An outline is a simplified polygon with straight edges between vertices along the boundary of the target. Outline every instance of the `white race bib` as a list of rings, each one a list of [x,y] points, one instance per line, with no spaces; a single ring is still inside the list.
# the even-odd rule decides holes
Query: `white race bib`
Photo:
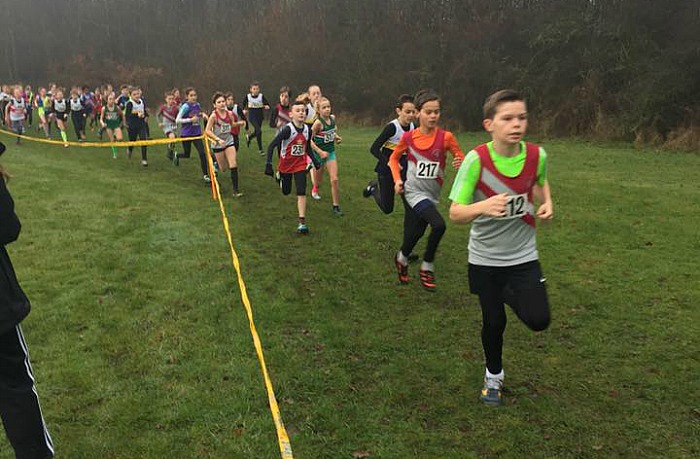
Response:
[[[502,217],[497,218],[504,219],[509,219],[520,218],[527,214],[528,206],[528,195],[526,192],[525,194],[513,195],[508,195],[506,203],[506,214]]]
[[[438,178],[440,169],[440,163],[431,161],[419,160],[416,164],[416,177],[420,179],[434,179]]]
[[[305,153],[305,149],[303,144],[293,144],[291,147],[291,156],[304,156]]]

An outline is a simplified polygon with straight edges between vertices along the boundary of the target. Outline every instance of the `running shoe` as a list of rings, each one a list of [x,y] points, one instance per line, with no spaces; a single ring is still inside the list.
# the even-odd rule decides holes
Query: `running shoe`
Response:
[[[332,211],[334,215],[339,216],[343,216],[343,213],[339,206],[333,206]]]
[[[276,171],[274,175],[275,180],[277,184],[277,185],[281,187],[281,176],[279,171]]]
[[[486,377],[484,380],[484,385],[481,391],[480,398],[483,403],[487,405],[494,406],[498,406],[502,405],[503,401],[502,392],[503,383],[501,379],[496,378],[492,378]]]
[[[245,136],[246,138],[246,143],[248,148],[250,148],[251,139],[248,133],[247,132]]]
[[[243,195],[243,193],[239,191],[235,190],[234,190],[232,194],[234,198],[242,197]]]
[[[211,183],[211,179],[209,175],[208,174],[204,174],[202,178],[205,183]]]
[[[305,235],[308,234],[309,230],[306,224],[299,223],[297,230],[297,233]]]
[[[175,166],[179,166],[179,157],[177,152],[174,152],[173,157],[173,165]]]
[[[407,258],[409,263],[412,263],[418,261],[420,257],[419,256],[418,254],[412,252]]]
[[[409,284],[408,266],[401,263],[398,259],[398,254],[395,257],[395,265],[397,269],[398,277],[400,284]]]
[[[363,189],[363,197],[368,199],[371,195],[372,196],[378,185],[379,184],[375,181],[370,181],[367,186]]]
[[[143,167],[147,167],[148,165],[148,164],[147,160],[143,160],[142,159],[141,164]]]
[[[423,286],[426,290],[431,291],[436,291],[436,286],[434,274],[432,271],[420,269],[420,279]]]
[[[174,159],[174,152],[172,150],[168,150],[166,154],[166,157],[169,161],[173,161]]]
[[[260,155],[261,156],[263,156],[263,157],[267,154],[262,150],[259,151]]]
[[[312,192],[311,194],[313,199],[316,200],[320,200],[321,198],[321,197],[318,193],[318,189],[315,185],[313,188],[312,186]]]

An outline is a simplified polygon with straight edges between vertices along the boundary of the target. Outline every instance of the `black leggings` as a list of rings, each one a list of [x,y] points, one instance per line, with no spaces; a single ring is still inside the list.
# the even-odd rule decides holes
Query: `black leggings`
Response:
[[[446,230],[446,225],[443,218],[433,203],[429,200],[425,199],[412,208],[405,202],[404,229],[404,237],[401,251],[404,256],[408,257],[417,243],[424,234],[428,225],[432,226],[424,255],[423,260],[430,263],[434,261],[436,252],[438,245]]]
[[[134,126],[128,126],[127,128],[129,141],[136,141],[138,137],[140,140],[147,140],[146,128],[146,124],[144,122],[143,124]],[[141,156],[143,161],[147,161],[147,146],[143,145],[141,148]],[[133,150],[133,146],[129,146],[128,150],[130,154]]]
[[[192,145],[193,143],[198,152],[200,160],[200,164],[203,175],[208,175],[208,167],[206,155],[204,145],[201,139],[197,139],[193,140],[186,140],[182,142],[183,149],[183,153],[178,155],[178,157],[183,158],[190,158]]]
[[[518,265],[506,267],[492,267],[469,264],[469,283],[471,292],[478,295],[482,311],[482,330],[481,334],[487,369],[494,375],[502,371],[502,359],[503,337],[507,321],[504,303],[508,304],[524,324],[534,331],[541,331],[547,328],[550,322],[550,310],[544,280],[539,262],[533,261]]]
[[[307,172],[304,170],[299,172],[291,173],[281,173],[280,176],[281,181],[280,184],[282,191],[284,195],[288,195],[291,193],[292,185],[292,179],[293,177],[296,187],[296,192],[297,196],[304,196],[306,193],[307,182],[306,177]]]
[[[390,214],[394,211],[395,197],[394,183],[393,176],[390,174],[378,173],[378,187],[374,188],[373,197],[380,210],[385,214]]]
[[[253,128],[253,132],[250,138],[253,139],[257,139],[258,149],[262,151],[263,150],[262,143],[262,133],[261,128],[263,120],[262,110],[260,114],[258,114],[252,110],[249,113],[248,119]]]
[[[72,121],[77,138],[81,139],[85,132],[85,117],[83,111],[72,111],[71,114]]]

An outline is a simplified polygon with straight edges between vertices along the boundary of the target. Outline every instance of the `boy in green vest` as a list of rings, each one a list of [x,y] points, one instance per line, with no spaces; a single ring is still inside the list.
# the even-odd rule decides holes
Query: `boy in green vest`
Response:
[[[455,179],[451,193],[450,220],[456,223],[471,223],[469,246],[469,284],[471,293],[478,295],[482,311],[482,341],[486,362],[484,385],[479,398],[488,405],[501,405],[504,374],[502,363],[503,336],[506,324],[505,302],[511,307],[521,321],[534,331],[543,331],[550,324],[550,313],[544,278],[539,264],[535,233],[535,216],[546,221],[553,217],[553,209],[549,185],[546,176],[546,152],[539,146],[522,141],[527,129],[527,110],[523,97],[514,90],[501,90],[488,97],[484,106],[484,128],[492,135],[492,141],[478,146],[467,154]],[[536,208],[535,201],[541,203]]]

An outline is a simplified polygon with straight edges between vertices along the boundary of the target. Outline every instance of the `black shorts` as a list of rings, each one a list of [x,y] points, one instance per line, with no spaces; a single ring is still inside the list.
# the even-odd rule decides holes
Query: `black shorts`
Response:
[[[545,280],[543,276],[540,264],[538,260],[512,266],[502,267],[496,267],[476,265],[469,263],[468,270],[470,292],[477,295],[485,291],[500,290],[504,289],[506,286],[514,292],[537,291],[545,292]]]
[[[220,146],[212,147],[212,152],[215,153],[220,153],[224,152],[227,148],[234,147],[235,147],[237,151],[238,147],[236,146],[234,141],[231,141],[224,146]]]
[[[295,182],[296,188],[296,196],[306,196],[306,178],[307,170],[297,172],[293,173],[280,173],[280,184],[282,191],[284,195],[289,195],[291,192],[292,179],[293,177]]]
[[[68,113],[66,112],[54,112],[54,115],[56,119],[65,122],[68,120]]]

